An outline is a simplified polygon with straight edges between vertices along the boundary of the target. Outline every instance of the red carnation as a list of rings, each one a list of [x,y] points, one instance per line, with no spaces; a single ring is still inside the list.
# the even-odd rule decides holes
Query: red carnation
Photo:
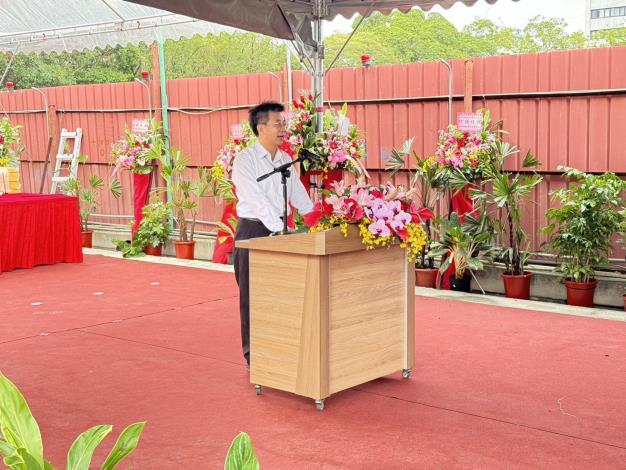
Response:
[[[0,145],[3,144],[4,144],[5,139],[4,135],[1,135],[0,133]]]
[[[375,198],[382,198],[383,196],[382,192],[377,188],[374,189],[370,191],[372,192],[369,194]]]

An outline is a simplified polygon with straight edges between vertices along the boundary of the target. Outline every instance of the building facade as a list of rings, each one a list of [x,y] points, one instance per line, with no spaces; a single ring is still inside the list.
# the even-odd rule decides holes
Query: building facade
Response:
[[[626,27],[626,0],[586,0],[587,7],[586,10],[586,33],[590,38],[594,32],[612,29],[622,28]]]

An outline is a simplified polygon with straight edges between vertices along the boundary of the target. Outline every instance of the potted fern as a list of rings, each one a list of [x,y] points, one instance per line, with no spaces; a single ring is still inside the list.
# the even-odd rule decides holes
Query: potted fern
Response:
[[[611,248],[611,237],[623,229],[626,218],[624,207],[623,193],[626,188],[626,182],[612,173],[605,173],[601,175],[588,174],[572,168],[558,167],[564,172],[564,176],[574,180],[568,187],[552,192],[552,199],[560,204],[546,212],[549,224],[544,230],[548,237],[549,246],[554,250],[560,263],[556,269],[560,273],[567,290],[567,304],[593,308],[595,290],[597,283],[595,276],[595,267],[608,263],[608,255]]]

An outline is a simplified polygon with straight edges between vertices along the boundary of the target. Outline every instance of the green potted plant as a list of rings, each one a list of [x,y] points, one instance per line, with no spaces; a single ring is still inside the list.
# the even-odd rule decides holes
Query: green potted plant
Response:
[[[164,161],[162,165],[162,175],[168,184],[171,191],[172,198],[170,204],[178,231],[179,237],[175,242],[176,257],[182,259],[194,259],[194,237],[199,198],[210,195],[211,183],[206,169],[198,167],[198,179],[194,180],[187,177],[189,159],[179,149],[172,149],[169,163]]]
[[[507,158],[518,153],[517,149],[506,142],[496,140],[490,144],[490,158],[485,160],[481,167],[482,177],[478,188],[470,189],[470,196],[474,200],[479,211],[489,212],[495,209],[502,212],[505,222],[496,224],[499,232],[504,235],[507,240],[507,245],[493,252],[496,259],[504,263],[505,270],[502,276],[506,296],[510,298],[529,299],[532,273],[525,271],[527,261],[531,254],[528,249],[530,242],[528,235],[521,225],[521,214],[522,204],[524,200],[542,180],[542,176],[536,173],[529,175],[523,175],[518,172],[508,172],[503,169]],[[528,171],[540,166],[540,162],[528,151],[521,166]],[[451,179],[452,186],[456,188],[465,186],[469,184],[462,173],[458,171]]]
[[[556,269],[560,273],[567,290],[567,304],[573,305],[593,307],[593,299],[597,283],[594,267],[608,262],[608,255],[611,248],[611,237],[620,231],[624,226],[626,213],[624,206],[623,192],[626,188],[626,183],[611,172],[600,175],[588,174],[572,168],[560,167],[565,177],[575,179],[568,187],[551,193],[553,201],[559,202],[559,206],[549,209],[546,214],[549,224],[544,230],[548,237],[548,243],[556,254],[560,263]]]
[[[409,156],[413,157],[415,169],[413,173],[409,168],[411,176],[411,185],[416,191],[418,205],[434,213],[435,207],[443,192],[443,180],[439,176],[439,168],[434,157],[420,158],[415,151],[410,151],[415,138],[411,138],[403,143],[401,149],[393,149],[387,161],[386,167],[392,176],[405,167]],[[438,269],[434,267],[434,258],[427,256],[430,250],[433,237],[433,220],[427,219],[424,223],[427,240],[419,256],[415,259],[416,279],[416,286],[436,288]]]
[[[170,210],[168,204],[154,199],[149,204],[143,207],[142,211],[143,217],[136,234],[134,238],[147,255],[157,256],[161,256],[163,244],[167,241],[172,230],[170,219]]]
[[[484,269],[484,259],[489,257],[493,253],[493,248],[490,244],[494,235],[493,223],[485,213],[475,217],[470,214],[466,214],[463,223],[457,213],[452,212],[449,219],[441,219],[439,227],[434,228],[440,235],[440,239],[432,242],[430,251],[426,256],[431,257],[443,257],[438,270],[442,276],[454,261],[454,276],[450,276],[451,290],[470,292],[472,275],[472,271],[479,271]]]
[[[103,181],[100,176],[92,174],[88,178],[88,186],[84,188],[78,179],[72,178],[67,181],[65,187],[65,193],[77,197],[79,201],[79,211],[82,241],[83,247],[92,248],[92,239],[93,231],[89,229],[89,218],[99,205],[98,196],[103,186]]]

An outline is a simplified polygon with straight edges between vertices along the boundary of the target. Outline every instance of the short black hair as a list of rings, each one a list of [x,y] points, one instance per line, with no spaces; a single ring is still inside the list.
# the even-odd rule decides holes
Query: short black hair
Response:
[[[285,111],[284,105],[278,102],[270,101],[261,103],[249,110],[249,122],[252,130],[255,136],[258,136],[258,124],[266,124],[268,121],[270,112],[279,112],[281,113]]]

